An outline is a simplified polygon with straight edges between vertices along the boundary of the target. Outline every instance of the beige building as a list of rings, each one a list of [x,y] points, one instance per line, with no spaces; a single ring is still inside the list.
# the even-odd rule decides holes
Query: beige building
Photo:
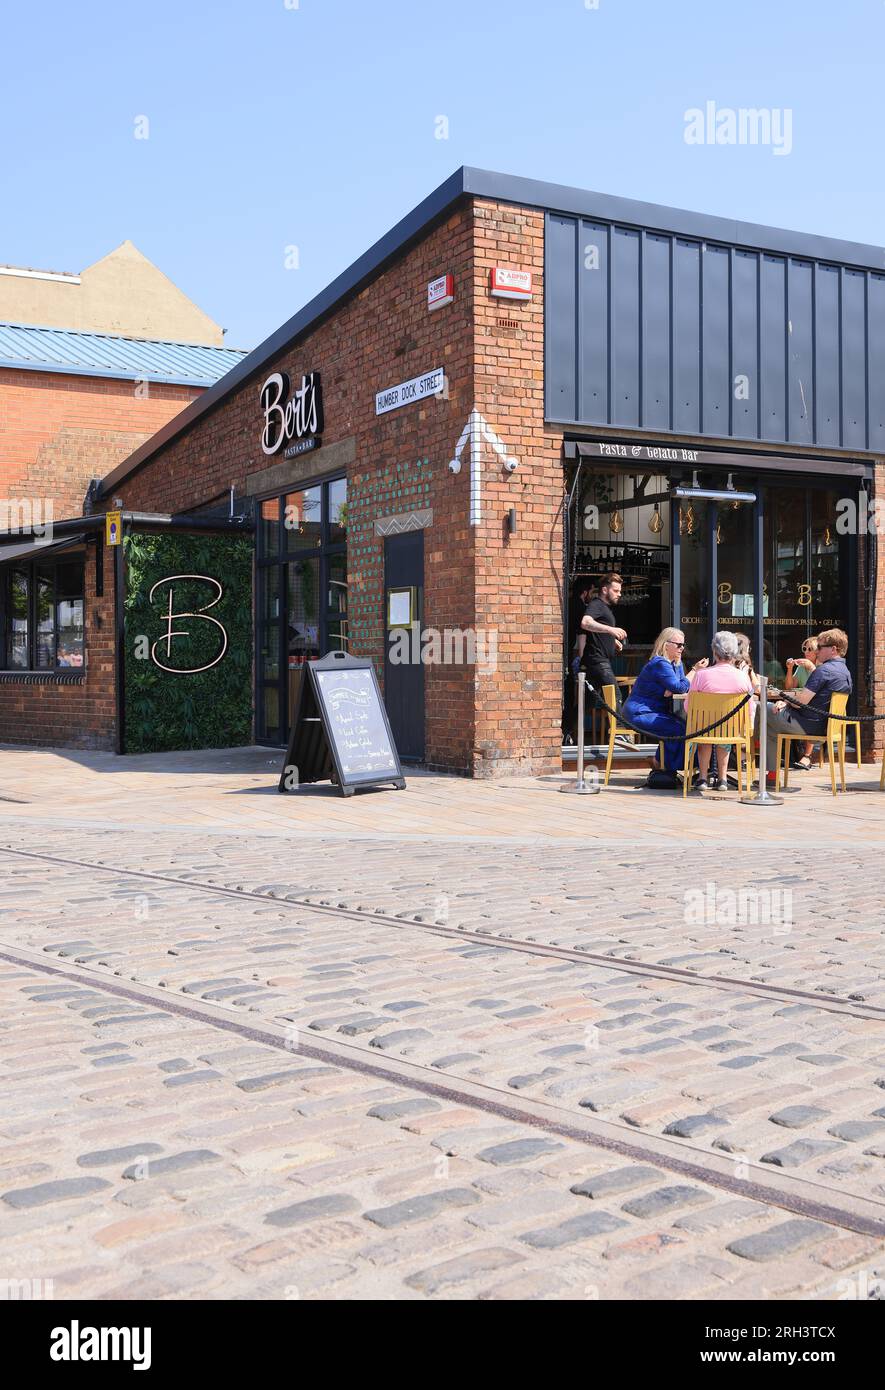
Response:
[[[224,330],[199,308],[128,239],[118,247],[78,274],[45,271],[0,265],[0,322],[23,324],[191,344],[222,346]]]

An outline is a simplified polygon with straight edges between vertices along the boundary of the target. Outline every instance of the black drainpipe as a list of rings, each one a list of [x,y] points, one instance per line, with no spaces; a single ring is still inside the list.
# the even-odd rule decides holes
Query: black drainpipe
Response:
[[[121,543],[114,548],[114,618],[115,640],[115,693],[116,715],[116,751],[119,756],[125,753],[125,649],[124,645],[125,631],[125,565],[124,548],[121,535]]]

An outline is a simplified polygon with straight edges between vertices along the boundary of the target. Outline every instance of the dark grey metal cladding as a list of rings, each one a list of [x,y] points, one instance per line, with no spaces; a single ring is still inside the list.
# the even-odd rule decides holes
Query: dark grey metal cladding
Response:
[[[547,211],[545,247],[545,310],[546,414],[551,421],[874,452],[885,450],[885,274],[876,271],[578,216]]]

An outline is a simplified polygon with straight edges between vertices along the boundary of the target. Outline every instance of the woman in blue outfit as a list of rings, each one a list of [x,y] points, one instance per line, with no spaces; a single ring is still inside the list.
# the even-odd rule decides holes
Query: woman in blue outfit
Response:
[[[683,632],[668,626],[659,635],[654,645],[650,659],[638,674],[622,712],[627,719],[655,739],[663,739],[670,735],[682,735],[685,731],[685,721],[674,712],[672,694],[688,693],[690,681],[683,668],[682,655],[685,644]],[[672,773],[682,767],[684,759],[684,742],[669,741],[664,743],[664,768]],[[698,668],[706,666],[708,662],[704,659],[697,663]]]

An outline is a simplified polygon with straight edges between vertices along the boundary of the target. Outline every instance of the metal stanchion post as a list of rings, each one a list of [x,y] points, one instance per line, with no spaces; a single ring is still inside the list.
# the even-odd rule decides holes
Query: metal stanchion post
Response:
[[[586,676],[583,671],[579,671],[577,675],[578,686],[577,699],[577,731],[578,735],[577,748],[577,780],[573,783],[567,783],[559,789],[565,792],[583,794],[598,794],[601,789],[597,784],[588,785],[585,781],[584,774],[585,750],[585,704]]]
[[[783,804],[783,797],[773,796],[768,792],[766,784],[767,774],[767,712],[768,678],[763,675],[760,680],[759,723],[759,791],[755,795],[748,793],[740,797],[742,804],[769,806]]]

